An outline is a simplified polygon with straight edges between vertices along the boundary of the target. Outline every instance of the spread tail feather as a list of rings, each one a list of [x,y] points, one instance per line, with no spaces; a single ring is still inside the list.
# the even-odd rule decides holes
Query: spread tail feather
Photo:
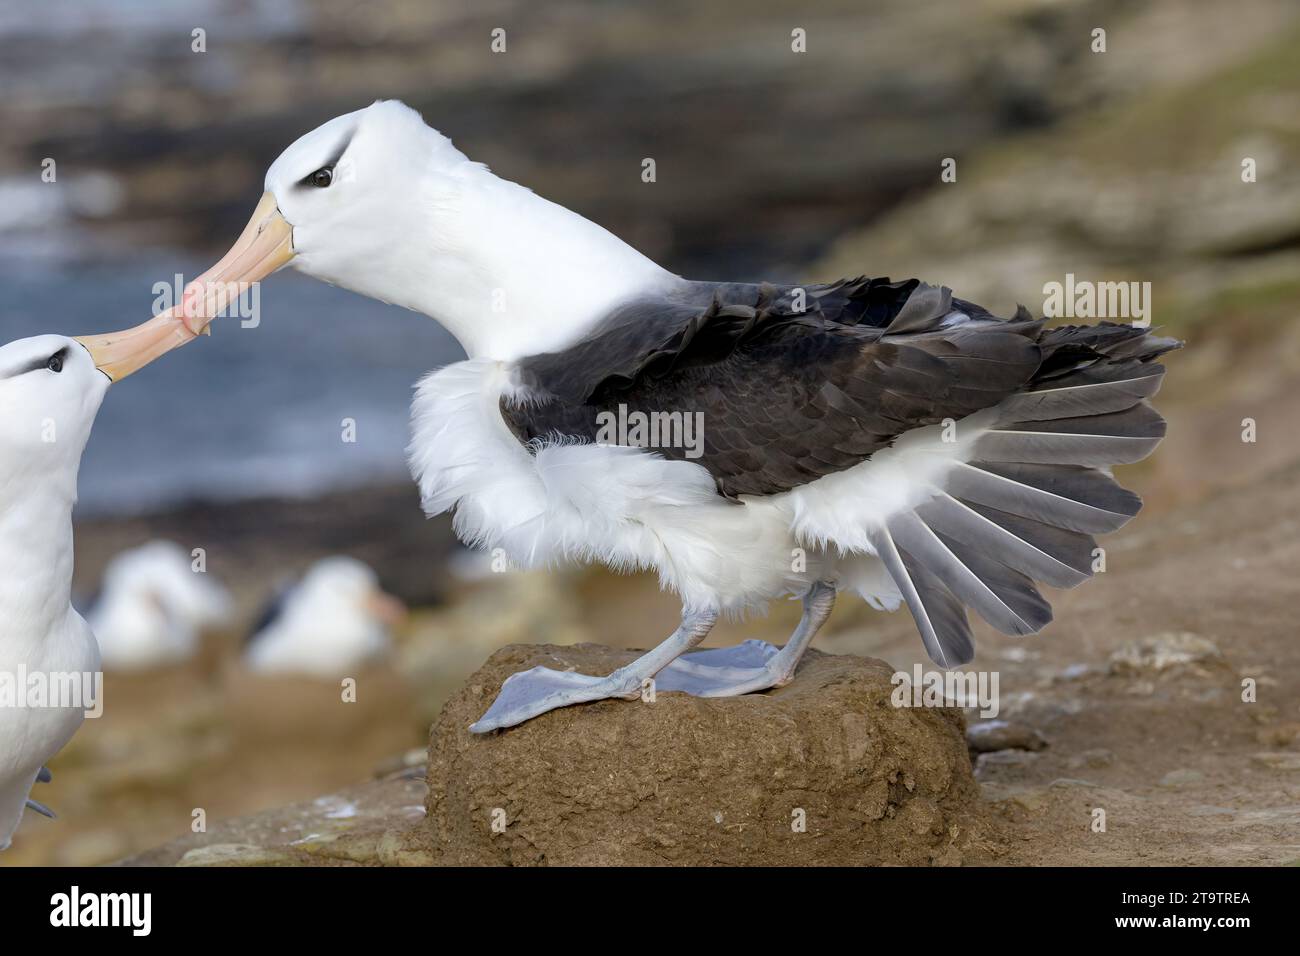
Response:
[[[1152,360],[1180,344],[1131,327],[1106,324],[1052,329],[1041,332],[1042,366],[1026,388],[1000,402],[985,430],[974,437],[968,454],[957,460],[934,483],[934,494],[917,506],[891,515],[869,538],[912,613],[930,657],[943,668],[968,663],[975,651],[965,609],[971,608],[1003,634],[1024,635],[1037,632],[1052,620],[1052,610],[1035,585],[1035,580],[1057,587],[1074,587],[1093,575],[1094,535],[1116,531],[1140,510],[1140,498],[1119,486],[1108,472],[1111,465],[1138,461],[1152,452],[1166,432],[1165,420],[1147,402],[1159,388],[1165,369]]]
[[[913,616],[929,656],[942,667],[951,668],[968,662],[974,657],[974,644],[964,607],[945,585],[920,562],[897,547],[888,530],[879,529],[871,533],[873,547],[898,586]]]

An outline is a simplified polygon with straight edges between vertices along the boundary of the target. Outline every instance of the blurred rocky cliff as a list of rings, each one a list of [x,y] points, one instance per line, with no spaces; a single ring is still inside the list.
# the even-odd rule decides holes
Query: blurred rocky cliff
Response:
[[[1200,0],[975,0],[959,4],[931,0],[830,0],[799,8],[773,0],[740,3],[474,2],[310,0],[138,0],[129,4],[68,0],[60,4],[0,11],[0,127],[0,239],[6,249],[54,255],[111,255],[128,245],[186,243],[207,251],[234,234],[259,192],[263,169],[292,138],[332,116],[387,96],[408,100],[473,157],[593,218],[679,270],[729,278],[775,270],[792,274],[832,238],[936,180],[941,157],[962,157],[1017,130],[1048,127],[1085,107],[1191,83],[1249,55],[1296,16],[1294,3],[1253,0],[1226,5]],[[40,190],[39,163],[54,157],[68,190]],[[1090,30],[1108,29],[1108,53],[1092,54]],[[639,179],[646,156],[658,163],[653,189]],[[492,30],[504,29],[505,52],[492,52]],[[806,53],[792,52],[795,30],[805,30]]]

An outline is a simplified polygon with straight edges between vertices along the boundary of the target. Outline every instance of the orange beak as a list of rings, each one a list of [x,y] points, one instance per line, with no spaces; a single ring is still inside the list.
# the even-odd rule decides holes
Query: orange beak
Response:
[[[377,589],[366,600],[367,610],[378,620],[389,627],[397,627],[405,621],[409,613],[408,608],[401,600],[383,591]]]
[[[242,295],[253,284],[287,264],[294,256],[292,227],[279,212],[274,194],[266,191],[237,241],[220,261],[186,286],[179,309],[180,316],[189,331],[195,335],[205,332],[209,323]]]
[[[127,377],[173,349],[185,344],[196,337],[172,309],[141,325],[118,332],[76,338],[90,353],[97,367],[115,382]]]
[[[82,337],[77,339],[91,354],[97,367],[116,383],[168,352],[207,332],[209,323],[247,290],[249,286],[284,266],[293,256],[292,227],[280,214],[273,195],[267,191],[261,199],[250,221],[232,248],[216,265],[186,286],[181,303],[142,325],[118,332]]]

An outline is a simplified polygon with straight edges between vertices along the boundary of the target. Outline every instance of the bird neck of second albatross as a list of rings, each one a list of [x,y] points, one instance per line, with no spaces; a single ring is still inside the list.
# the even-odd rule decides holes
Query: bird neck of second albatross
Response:
[[[7,482],[0,500],[0,645],[0,652],[16,651],[11,642],[40,639],[64,623],[70,610],[70,594],[73,569],[73,535],[72,512],[76,499],[76,469],[70,475],[62,473],[41,475],[30,472]]]
[[[434,246],[420,261],[422,275],[416,302],[401,303],[434,317],[456,337],[470,357],[510,361],[524,356],[563,349],[577,341],[619,304],[642,295],[669,291],[684,281],[595,223],[475,164],[462,173],[461,186],[443,207],[429,240]]]

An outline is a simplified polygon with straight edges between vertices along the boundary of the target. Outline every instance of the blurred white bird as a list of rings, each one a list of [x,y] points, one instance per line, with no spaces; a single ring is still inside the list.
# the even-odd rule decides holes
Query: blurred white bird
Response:
[[[399,600],[383,591],[373,570],[358,560],[342,556],[326,558],[313,565],[298,583],[285,591],[266,611],[254,629],[244,656],[249,668],[260,673],[297,674],[327,678],[343,677],[359,665],[386,655],[390,648],[390,628],[404,619],[407,610]]]
[[[0,850],[7,848],[27,806],[51,814],[29,798],[33,783],[50,779],[42,765],[68,742],[83,721],[86,710],[97,705],[99,654],[90,628],[69,602],[74,555],[71,513],[75,503],[81,457],[101,403],[110,384],[192,337],[178,321],[165,317],[125,332],[81,339],[46,334],[0,346]]]
[[[233,601],[225,588],[206,574],[194,571],[190,553],[174,542],[157,540],[114,556],[105,570],[100,597],[87,616],[99,644],[104,667],[109,670],[146,668],[188,659],[197,651],[203,631],[230,623]]]

